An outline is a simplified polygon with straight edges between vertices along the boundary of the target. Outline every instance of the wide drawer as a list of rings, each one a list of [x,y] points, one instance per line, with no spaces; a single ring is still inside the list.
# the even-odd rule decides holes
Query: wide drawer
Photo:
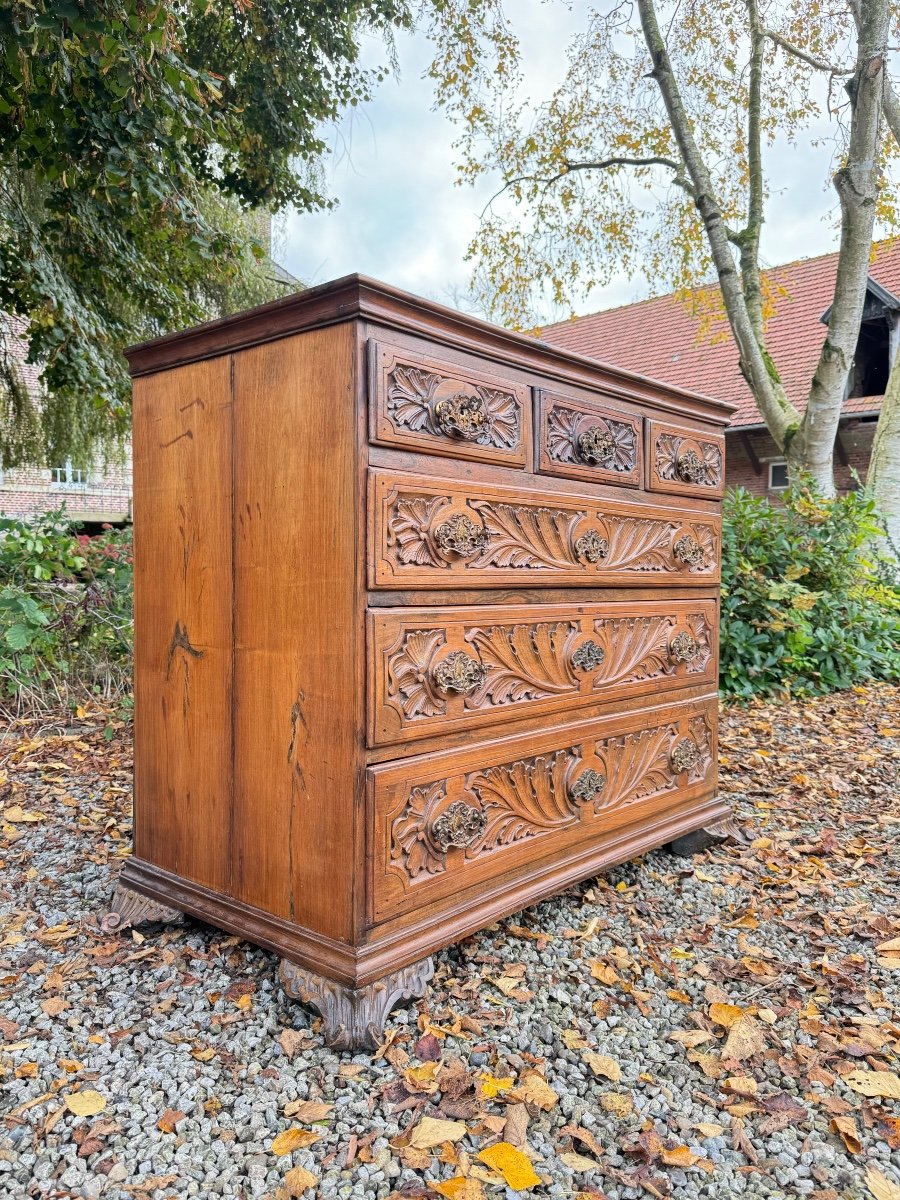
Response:
[[[609,832],[677,808],[693,797],[710,793],[715,785],[717,700],[710,699],[662,706],[638,714],[579,723],[547,732],[368,769],[373,846],[369,917],[373,923],[485,883],[602,842]]]
[[[594,586],[610,583],[642,583],[669,587],[674,582],[716,582],[719,577],[720,520],[710,514],[643,504],[611,501],[594,496],[579,496],[371,471],[370,476],[370,586],[374,588],[459,588],[547,582]]]
[[[370,383],[369,396],[370,439],[377,444],[418,449],[429,453],[467,459],[489,461],[515,467],[525,466],[529,421],[529,389],[473,364],[462,364],[372,341],[368,342]]]
[[[384,745],[546,712],[575,710],[587,704],[715,681],[716,665],[716,601],[702,600],[617,603],[376,610],[369,614],[369,745]]]
[[[651,491],[716,498],[724,494],[724,463],[725,441],[722,435],[704,433],[651,419],[647,424],[647,488]]]
[[[538,398],[536,469],[541,473],[603,483],[640,487],[643,473],[642,443],[643,437],[641,417],[585,400],[542,391]]]

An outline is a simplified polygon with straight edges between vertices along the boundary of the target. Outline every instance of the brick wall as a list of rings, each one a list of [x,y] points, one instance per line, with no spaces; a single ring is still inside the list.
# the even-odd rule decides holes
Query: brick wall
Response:
[[[726,433],[726,484],[729,488],[742,487],[754,494],[776,498],[779,492],[768,490],[769,461],[783,461],[783,457],[771,437],[765,431],[748,435],[761,467],[761,474],[756,474],[740,435]],[[842,465],[835,455],[835,481],[840,492],[850,491],[857,486],[850,471],[855,470],[861,481],[865,480],[877,422],[852,419],[841,423],[840,436],[849,461],[847,466]]]
[[[64,506],[75,520],[119,522],[130,519],[132,489],[131,448],[129,443],[121,460],[100,461],[88,467],[87,484],[76,486],[55,483],[50,469],[33,466],[0,470],[0,515],[23,516],[41,513]],[[4,340],[8,352],[17,359],[20,372],[32,395],[42,395],[39,367],[25,361],[27,347],[22,335],[24,321],[0,314],[0,335]]]

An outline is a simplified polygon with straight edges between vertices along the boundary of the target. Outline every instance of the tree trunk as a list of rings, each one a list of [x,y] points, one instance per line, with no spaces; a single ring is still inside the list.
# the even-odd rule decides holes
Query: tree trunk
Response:
[[[890,552],[900,561],[900,350],[898,350],[885,392],[883,405],[878,422],[867,477],[867,487],[874,499],[880,516],[885,523],[890,543]]]
[[[885,69],[890,9],[889,0],[866,0],[860,6],[856,67],[847,87],[851,102],[851,126],[846,161],[833,177],[841,207],[841,237],[836,280],[827,334],[812,382],[806,412],[800,427],[785,449],[790,471],[809,473],[826,496],[834,494],[833,453],[847,382],[857,343],[865,299],[880,179],[878,156],[885,84]]]

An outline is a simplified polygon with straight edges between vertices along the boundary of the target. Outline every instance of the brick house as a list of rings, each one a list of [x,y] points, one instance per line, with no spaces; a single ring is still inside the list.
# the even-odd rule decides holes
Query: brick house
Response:
[[[73,520],[88,524],[103,523],[122,524],[131,518],[131,447],[127,444],[120,459],[90,463],[73,463],[70,459],[47,468],[28,466],[3,469],[0,463],[0,516],[29,516],[65,506],[67,513]],[[3,317],[0,321],[0,332],[7,353],[17,358],[23,381],[34,396],[41,394],[40,371],[38,367],[25,361],[27,345],[19,333],[25,326],[15,318]]]
[[[544,327],[541,338],[572,351],[611,362],[643,375],[728,401],[738,406],[726,434],[726,483],[763,495],[776,495],[787,483],[785,460],[767,431],[755,401],[738,368],[738,352],[718,301],[716,286],[699,289],[688,297],[667,295]],[[875,245],[862,325],[835,446],[835,477],[839,490],[854,489],[856,474],[864,483],[884,390],[900,337],[900,238]],[[835,281],[837,257],[834,253],[782,265],[765,272],[764,286],[773,310],[767,321],[767,343],[790,400],[802,411],[822,344]]]

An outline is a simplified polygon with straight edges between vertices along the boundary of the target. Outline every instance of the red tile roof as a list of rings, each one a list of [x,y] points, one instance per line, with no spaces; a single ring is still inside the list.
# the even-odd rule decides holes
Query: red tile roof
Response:
[[[678,295],[666,295],[545,327],[540,337],[560,347],[622,367],[664,382],[736,404],[731,424],[737,427],[764,424],[759,409],[739,370],[737,348],[721,308],[717,286],[698,289],[686,298]],[[820,319],[832,301],[838,254],[833,253],[772,268],[764,273],[764,282],[773,310],[767,321],[766,344],[778,369],[789,398],[802,412],[826,331]],[[869,276],[893,294],[900,296],[900,238],[876,244]],[[878,411],[880,396],[845,400],[845,414]]]

